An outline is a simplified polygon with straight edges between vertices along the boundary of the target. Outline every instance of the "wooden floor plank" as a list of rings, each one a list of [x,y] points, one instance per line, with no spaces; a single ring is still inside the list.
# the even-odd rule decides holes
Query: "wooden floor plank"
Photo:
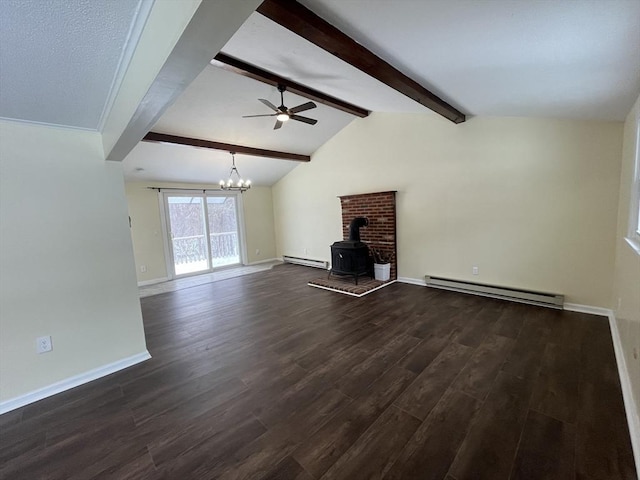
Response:
[[[578,478],[589,480],[600,480],[615,478],[633,479],[634,464],[631,447],[628,439],[628,428],[623,417],[624,407],[613,385],[597,383],[583,382],[579,406],[576,439],[576,474]]]
[[[574,472],[576,430],[574,426],[534,411],[530,411],[523,432],[510,480],[526,480],[534,478],[553,480],[564,480],[573,478]]]
[[[141,299],[147,344],[153,359],[100,379],[0,416],[0,478],[13,480],[54,479],[252,479],[385,478],[450,480],[520,478],[603,480],[635,478],[632,452],[608,321],[604,317],[560,311],[397,283],[358,299],[306,286],[318,271],[286,264],[267,271]]]
[[[483,342],[476,350],[469,361],[459,374],[452,387],[480,400],[484,400],[488,394],[499,371],[506,357],[510,353],[516,341],[506,337],[490,334],[485,337]]]
[[[568,423],[575,424],[578,405],[580,377],[578,373],[580,354],[579,350],[568,346],[549,343],[546,347],[541,363],[541,369],[535,384],[531,405],[531,409]]]
[[[162,456],[153,462],[159,462],[158,469],[162,477],[167,479],[190,478],[216,478],[224,472],[228,471],[243,459],[237,460],[234,456],[238,451],[250,445],[267,432],[266,428],[254,418],[247,417],[234,425],[233,429],[221,430],[215,435],[208,437],[200,443],[194,444],[190,441],[179,448],[186,448],[180,455],[172,457],[166,457],[168,461],[162,462]]]
[[[278,419],[273,419],[272,423],[268,423],[258,417],[270,430],[279,430],[284,435],[296,442],[301,443],[306,440],[315,435],[316,431],[331,420],[334,416],[351,408],[353,400],[335,389],[330,389],[323,392],[314,399],[299,409],[282,416]]]
[[[337,480],[351,478],[381,479],[389,469],[406,443],[421,423],[418,419],[393,406],[385,410],[382,414],[362,436],[356,440],[346,453],[336,461],[333,465],[321,478],[325,480],[333,479]]]
[[[534,310],[530,316],[526,317],[515,344],[507,358],[502,368],[503,371],[520,378],[536,378],[541,367],[541,363],[549,336],[551,332],[551,325],[545,321],[545,313]]]
[[[508,480],[513,463],[519,439],[522,432],[527,414],[532,388],[532,382],[501,372],[496,380],[496,384],[480,410],[451,467],[450,474],[459,480],[473,479],[478,480]]]
[[[418,375],[434,360],[447,345],[450,341],[450,338],[431,335],[422,340],[401,362],[401,365],[407,369]]]
[[[456,335],[456,342],[465,345],[473,347],[477,347],[481,344],[485,337],[499,318],[504,307],[502,302],[497,302],[488,298],[486,303],[478,309],[474,308],[466,321],[461,322],[462,328],[460,332]]]
[[[246,439],[253,435],[255,439],[267,431],[266,427],[240,405],[230,402],[226,405],[218,409],[214,408],[190,421],[185,421],[180,431],[165,431],[155,435],[147,441],[148,448],[156,466],[163,468],[177,458],[202,450],[202,445],[207,445],[207,449],[212,448],[219,450],[234,442],[236,438]]]
[[[451,342],[426,369],[417,377],[415,382],[395,401],[395,405],[422,420],[428,416],[432,408],[437,404],[441,397],[461,371],[473,352],[473,348]]]
[[[367,389],[360,398],[355,400],[349,409],[342,412],[327,423],[311,438],[301,444],[295,451],[293,456],[312,475],[319,477],[327,471],[375,421],[380,415],[406,388],[416,378],[412,372],[397,367],[388,371],[376,382]]]
[[[454,390],[450,389],[441,399],[424,423],[419,427],[385,477],[387,479],[401,480],[407,478],[419,478],[425,480],[440,480],[445,476],[480,406],[480,401]]]
[[[335,383],[336,388],[353,398],[357,397],[363,391],[385,372],[402,358],[406,356],[420,342],[417,338],[402,334],[400,334],[388,340],[386,344],[375,352],[367,357],[364,361],[354,367]]]
[[[518,303],[505,303],[504,308],[492,328],[492,333],[510,338],[517,339],[527,316],[534,307]]]
[[[313,477],[301,467],[299,463],[291,456],[288,456],[281,461],[278,465],[264,475],[260,480],[313,480]]]

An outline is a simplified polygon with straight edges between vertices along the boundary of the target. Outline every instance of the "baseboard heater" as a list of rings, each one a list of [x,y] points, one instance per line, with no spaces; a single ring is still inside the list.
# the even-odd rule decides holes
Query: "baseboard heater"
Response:
[[[326,261],[316,260],[298,257],[288,256],[283,256],[283,262],[288,263],[306,266],[324,269],[326,270],[328,267],[328,262]]]
[[[564,299],[564,295],[524,290],[512,288],[495,286],[488,285],[430,276],[425,276],[426,284],[429,287],[501,299],[523,303],[548,307],[558,309],[563,309]]]

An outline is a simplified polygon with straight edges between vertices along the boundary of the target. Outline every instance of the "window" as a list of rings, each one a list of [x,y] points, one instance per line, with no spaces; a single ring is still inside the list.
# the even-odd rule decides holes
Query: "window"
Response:
[[[631,197],[629,224],[627,241],[638,254],[640,254],[640,112],[636,119],[635,159]]]

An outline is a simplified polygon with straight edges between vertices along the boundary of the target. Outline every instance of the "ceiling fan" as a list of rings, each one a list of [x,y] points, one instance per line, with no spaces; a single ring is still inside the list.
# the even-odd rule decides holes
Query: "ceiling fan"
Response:
[[[296,114],[311,109],[318,107],[314,102],[308,102],[289,109],[284,105],[283,94],[287,86],[279,84],[277,88],[281,96],[281,104],[278,108],[266,99],[257,99],[276,113],[271,114],[242,116],[243,118],[262,117],[275,116],[277,119],[273,130],[281,128],[283,123],[291,119],[312,125],[316,124],[318,120],[298,115]]]

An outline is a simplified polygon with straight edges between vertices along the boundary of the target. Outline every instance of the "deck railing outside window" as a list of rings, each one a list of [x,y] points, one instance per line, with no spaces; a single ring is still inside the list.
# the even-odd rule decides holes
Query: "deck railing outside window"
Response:
[[[200,264],[207,261],[207,248],[205,242],[205,235],[193,235],[195,236],[177,237],[173,238],[174,259],[177,271],[179,266],[186,266],[190,264]],[[212,261],[213,266],[229,265],[240,261],[239,254],[237,232],[223,232],[221,233],[211,233],[210,238]],[[184,269],[186,272],[190,269]]]

